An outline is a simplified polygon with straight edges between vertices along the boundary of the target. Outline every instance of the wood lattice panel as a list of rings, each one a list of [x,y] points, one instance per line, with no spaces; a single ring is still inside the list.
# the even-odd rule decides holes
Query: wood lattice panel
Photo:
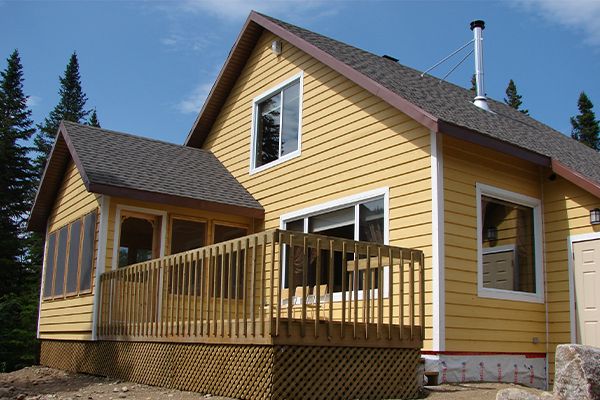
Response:
[[[419,350],[374,348],[292,346],[224,345],[135,342],[94,342],[50,341],[46,340],[42,342],[41,364],[70,371],[102,375],[153,385],[219,395],[241,399],[354,399],[411,398],[417,396],[420,388],[417,373]]]

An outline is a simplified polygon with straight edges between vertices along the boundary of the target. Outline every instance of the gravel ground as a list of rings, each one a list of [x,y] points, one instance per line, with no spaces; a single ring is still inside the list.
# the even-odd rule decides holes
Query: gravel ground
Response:
[[[51,368],[35,366],[8,373],[0,373],[0,400],[118,400],[122,399],[137,400],[197,400],[210,398],[214,400],[235,400],[209,394],[204,394],[174,390],[82,374],[75,374]],[[482,384],[443,385],[426,388],[427,399],[436,400],[446,399],[451,400],[495,400],[498,390],[516,385],[487,383]],[[535,394],[542,393],[534,389],[526,389]]]

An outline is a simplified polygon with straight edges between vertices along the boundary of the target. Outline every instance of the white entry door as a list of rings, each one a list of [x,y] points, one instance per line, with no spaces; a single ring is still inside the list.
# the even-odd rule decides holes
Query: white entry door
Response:
[[[600,347],[600,240],[592,240],[588,241],[578,242],[573,243],[574,265],[575,291],[577,326],[577,339],[578,343]]]

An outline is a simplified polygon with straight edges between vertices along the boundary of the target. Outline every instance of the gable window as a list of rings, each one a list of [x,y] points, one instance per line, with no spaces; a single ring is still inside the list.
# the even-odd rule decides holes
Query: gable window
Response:
[[[268,92],[254,99],[254,122],[252,138],[251,172],[255,172],[284,161],[300,154],[300,130],[303,75],[302,73],[273,88]]]
[[[282,217],[282,229],[307,233],[313,233],[353,240],[380,243],[385,244],[387,240],[387,189],[383,189],[327,204],[321,207],[310,209],[305,212],[293,213]],[[352,277],[349,271],[346,276],[342,276],[342,262],[344,255],[337,250],[333,255],[334,266],[333,273],[333,286],[334,300],[341,299],[342,281],[348,282]],[[287,277],[290,272],[294,274],[294,282],[302,282],[302,248],[293,248],[293,265],[286,265],[284,272],[283,287],[287,287],[288,283]],[[308,256],[309,266],[307,273],[307,284],[311,288],[317,284],[316,267],[317,253],[310,248]],[[321,269],[320,282],[328,282],[327,268]],[[373,277],[371,281],[374,289],[378,289],[377,271],[373,271]],[[320,259],[330,259],[329,250],[321,249]],[[358,274],[358,288],[362,291],[364,278],[364,274]],[[347,253],[346,257],[347,262],[353,260],[354,253]],[[387,273],[384,273],[384,281],[387,281]]]
[[[539,200],[485,185],[477,184],[478,218],[478,292],[480,296],[511,300],[530,301],[542,301],[541,252],[541,239],[540,235],[541,217]]]
[[[47,247],[45,260],[43,297],[46,299],[76,295],[90,292],[91,286],[95,241],[97,212],[94,211],[49,234],[47,241]]]

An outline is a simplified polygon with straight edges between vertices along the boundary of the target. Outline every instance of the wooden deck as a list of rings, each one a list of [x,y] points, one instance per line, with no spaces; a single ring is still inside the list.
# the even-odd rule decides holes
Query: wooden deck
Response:
[[[417,250],[281,230],[271,230],[231,241],[157,259],[104,273],[100,280],[100,315],[97,334],[101,340],[198,343],[415,348],[422,347],[424,327],[424,274],[423,253]]]

